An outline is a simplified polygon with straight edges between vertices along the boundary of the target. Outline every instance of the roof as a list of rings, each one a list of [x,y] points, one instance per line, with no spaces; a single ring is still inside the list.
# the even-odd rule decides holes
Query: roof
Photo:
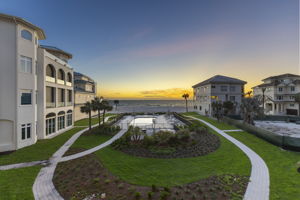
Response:
[[[66,56],[70,59],[72,58],[72,54],[71,54],[56,47],[47,45],[40,45],[40,47],[48,51],[53,52],[54,52],[65,55]]]
[[[27,26],[35,30],[36,31],[38,36],[40,40],[42,40],[46,39],[46,36],[44,32],[40,27],[36,26],[33,24],[27,21],[22,18],[14,16],[1,13],[0,14],[0,18],[14,23],[19,23],[23,25]]]
[[[95,83],[95,81],[91,78],[90,77],[79,72],[74,72],[74,76],[85,77],[89,79],[88,83],[89,82]],[[81,80],[84,81],[86,80]],[[78,79],[78,81],[79,81],[79,80]]]
[[[233,84],[241,84],[243,85],[247,83],[247,82],[242,80],[230,77],[219,75],[215,75],[217,76],[214,76],[208,79],[193,86],[192,87],[194,88],[205,85],[215,83],[222,84],[220,83]]]
[[[287,73],[285,74],[278,75],[274,76],[271,76],[262,80],[263,81],[267,80],[268,79],[275,79],[282,78],[291,77],[295,77],[300,78],[300,75],[293,74]]]

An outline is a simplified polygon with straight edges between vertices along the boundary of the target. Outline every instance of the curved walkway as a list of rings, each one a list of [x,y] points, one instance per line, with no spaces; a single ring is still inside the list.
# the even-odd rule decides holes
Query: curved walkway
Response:
[[[78,138],[83,133],[88,130],[88,128],[80,131],[74,135],[55,153],[49,161],[49,165],[41,169],[35,181],[32,190],[33,188],[33,193],[36,200],[63,200],[63,199],[55,188],[53,183],[52,180],[54,175],[55,169],[58,163],[61,162],[78,158],[89,154],[99,150],[109,145],[124,134],[127,130],[127,126],[123,126],[119,133],[117,134],[109,140],[104,143],[89,150],[76,154],[70,156],[62,157],[69,148]],[[109,117],[108,117],[104,119],[107,121]],[[95,127],[99,125],[97,125],[92,126]]]
[[[199,121],[203,123],[230,141],[243,151],[248,157],[250,159],[252,167],[251,171],[250,180],[244,196],[244,200],[268,200],[269,198],[269,184],[270,184],[268,167],[267,166],[262,158],[252,150],[248,147],[242,143],[211,124],[205,121],[195,117],[190,116],[186,116]]]

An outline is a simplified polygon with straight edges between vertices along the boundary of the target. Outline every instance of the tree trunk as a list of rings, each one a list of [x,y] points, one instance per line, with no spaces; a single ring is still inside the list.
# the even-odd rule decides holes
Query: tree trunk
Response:
[[[185,99],[186,103],[186,112],[188,112],[187,101],[187,99]]]
[[[100,115],[100,110],[98,110],[98,118],[99,128],[101,124]]]
[[[106,110],[104,108],[103,113],[103,126],[105,122],[105,112]]]
[[[91,130],[91,111],[89,111],[89,130]]]

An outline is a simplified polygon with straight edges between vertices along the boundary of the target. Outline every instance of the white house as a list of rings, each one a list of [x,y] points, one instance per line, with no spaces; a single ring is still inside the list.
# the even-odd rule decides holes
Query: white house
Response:
[[[212,110],[211,106],[212,102],[216,101],[220,101],[222,102],[227,101],[231,101],[235,103],[238,109],[244,94],[244,86],[247,82],[238,79],[220,75],[216,75],[204,81],[192,86],[194,91],[194,100],[193,98],[194,106],[194,111],[198,112],[204,115],[212,115]]]
[[[73,123],[73,70],[67,63],[66,58],[71,58],[68,53],[61,51],[55,51],[43,46],[39,46],[39,41],[46,38],[44,31],[40,28],[28,22],[21,18],[4,14],[0,14],[0,152],[15,150],[35,143],[38,139],[42,139],[52,137],[72,127]]]
[[[299,115],[300,111],[299,110],[299,104],[295,102],[295,94],[300,93],[300,76],[293,74],[283,74],[281,75],[273,76],[263,79],[263,83],[254,87],[253,88],[253,92],[254,96],[259,96],[262,98],[263,94],[265,100],[264,102],[265,114],[274,115]]]

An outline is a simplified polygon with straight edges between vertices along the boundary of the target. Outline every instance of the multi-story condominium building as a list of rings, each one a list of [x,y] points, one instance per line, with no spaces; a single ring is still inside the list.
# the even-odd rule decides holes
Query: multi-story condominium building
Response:
[[[212,115],[212,110],[211,106],[212,102],[216,101],[220,101],[222,102],[227,101],[231,101],[235,103],[236,107],[236,112],[237,112],[243,96],[244,94],[244,86],[247,82],[234,78],[218,75],[217,75],[208,79],[193,86],[194,94],[194,110],[204,115]]]
[[[274,115],[299,115],[299,105],[295,101],[295,95],[300,92],[300,76],[293,74],[283,74],[276,76],[272,76],[262,80],[263,83],[254,87],[253,88],[253,92],[254,96],[260,96],[262,99],[263,95],[265,100],[264,103],[264,110],[265,114]]]
[[[0,152],[15,150],[35,143],[38,139],[42,139],[52,137],[71,127],[73,123],[73,103],[72,99],[73,91],[73,70],[68,65],[64,58],[70,58],[69,54],[63,52],[55,51],[45,47],[39,47],[39,40],[45,39],[45,34],[42,29],[28,22],[21,18],[4,14],[0,14],[0,113]]]
[[[77,72],[74,72],[74,92],[75,96],[74,101],[75,99],[74,109],[75,121],[79,120],[87,117],[87,115],[83,113],[81,113],[80,108],[83,104],[94,99],[96,95],[97,92],[96,83],[94,80],[87,76]],[[96,113],[97,112],[92,112],[92,115],[95,115]]]

